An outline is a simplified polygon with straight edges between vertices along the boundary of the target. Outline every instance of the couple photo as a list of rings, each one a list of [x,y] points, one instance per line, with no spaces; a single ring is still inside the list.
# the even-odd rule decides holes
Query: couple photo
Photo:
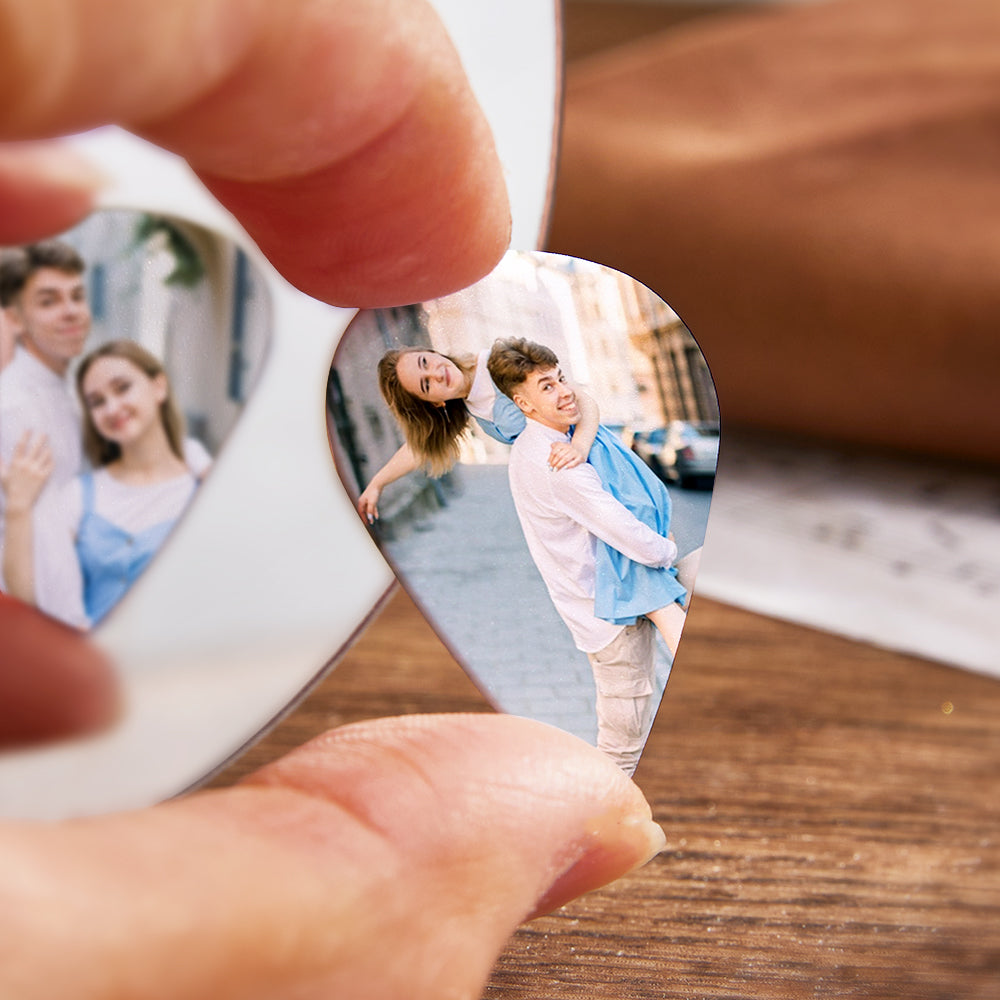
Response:
[[[223,280],[210,240],[198,247],[199,233],[172,221],[129,212],[107,212],[93,218],[64,237],[0,251],[0,312],[4,350],[0,354],[0,575],[3,593],[31,604],[71,626],[87,630],[102,621],[144,571],[192,501],[243,398],[233,373],[214,361],[236,331],[215,326],[219,296],[231,297],[235,283]],[[260,340],[262,317],[242,324],[241,341]],[[241,304],[232,299],[228,313],[252,314],[246,289]]]
[[[630,774],[638,761],[682,631],[709,504],[685,505],[680,547],[672,492],[625,443],[630,429],[679,416],[663,412],[663,399],[677,399],[718,419],[712,390],[700,402],[692,386],[712,388],[706,367],[684,326],[648,289],[597,265],[539,254],[513,255],[479,286],[433,304],[358,316],[334,359],[328,404],[332,445],[342,476],[403,582],[456,654],[500,707],[556,723],[592,740]],[[345,392],[361,386],[367,364],[403,442],[379,467],[369,470],[387,435],[371,392]],[[643,354],[643,346],[672,340],[673,366],[665,386],[663,358]],[[371,337],[417,342],[390,347],[371,366]],[[429,501],[405,481],[427,477]]]

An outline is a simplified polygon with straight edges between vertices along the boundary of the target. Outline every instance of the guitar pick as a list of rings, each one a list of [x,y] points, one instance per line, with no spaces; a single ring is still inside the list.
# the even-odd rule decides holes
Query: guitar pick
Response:
[[[205,195],[176,175],[165,188],[187,211],[173,214],[149,199],[144,211],[117,206],[96,213],[74,230],[34,248],[6,248],[3,274],[13,277],[32,254],[59,265],[42,269],[44,294],[34,313],[15,302],[4,313],[5,329],[22,340],[0,379],[6,458],[27,428],[35,459],[47,462],[37,431],[63,443],[62,466],[86,411],[96,433],[118,445],[122,461],[105,466],[100,452],[78,478],[71,472],[34,506],[29,553],[36,591],[24,595],[58,618],[80,627],[111,664],[120,711],[114,723],[92,733],[28,745],[5,739],[0,711],[0,816],[52,819],[145,804],[189,788],[240,751],[294,704],[346,646],[392,584],[391,575],[352,510],[330,465],[321,408],[330,354],[354,311],[333,308],[291,289]],[[142,453],[167,462],[166,485],[186,488],[164,497],[131,490],[136,467],[125,459],[146,443],[150,428],[167,435],[163,409],[168,385],[188,425],[169,448]],[[72,382],[45,365],[61,352],[82,377],[78,412]],[[99,567],[97,604],[84,592],[84,559]],[[0,668],[17,691],[20,660],[0,654]],[[49,353],[26,349],[39,325]],[[163,155],[154,150],[152,164],[163,179]],[[160,466],[154,463],[141,469],[156,482]],[[130,566],[124,554],[138,550],[141,558]],[[57,318],[46,329],[45,309]]]
[[[535,252],[512,252],[489,277],[459,294],[414,306],[360,312],[343,336],[331,366],[327,398],[331,449],[339,475],[396,575],[469,675],[499,709],[549,722],[600,746],[628,772],[634,768],[677,653],[705,532],[719,446],[719,411],[711,375],[695,340],[674,311],[652,291],[627,276],[591,262]]]
[[[0,817],[51,819],[139,807],[192,788],[246,748],[299,701],[347,647],[394,585],[394,577],[346,495],[331,462],[322,406],[331,356],[355,310],[334,308],[299,292],[274,270],[231,216],[214,201],[182,160],[116,128],[103,128],[68,139],[110,180],[101,202],[107,209],[133,208],[202,231],[218,254],[205,261],[210,272],[237,251],[245,255],[255,282],[262,277],[271,341],[250,397],[175,531],[118,605],[87,636],[115,667],[122,709],[115,724],[90,737],[0,752]],[[432,0],[452,36],[491,128],[508,184],[514,239],[530,245],[545,228],[557,125],[559,85],[558,4],[539,4],[534,0],[488,0],[472,5],[456,0]],[[0,634],[0,671],[18,669]]]
[[[31,518],[15,519],[1,535],[14,562],[7,589],[69,625],[88,630],[108,618],[165,544],[209,472],[260,372],[270,332],[270,309],[265,280],[243,251],[219,234],[174,216],[120,209],[97,212],[63,236],[0,251],[0,305],[4,305],[0,362],[0,459],[7,474],[0,509],[5,511],[33,496]]]

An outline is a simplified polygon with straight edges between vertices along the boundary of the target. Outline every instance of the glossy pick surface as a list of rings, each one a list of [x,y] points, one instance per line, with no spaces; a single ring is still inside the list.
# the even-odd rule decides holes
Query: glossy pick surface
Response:
[[[672,666],[705,532],[719,442],[719,410],[708,367],[690,332],[667,304],[629,277],[589,262],[527,251],[509,254],[493,274],[460,294],[415,306],[359,313],[342,339],[329,374],[328,413],[331,447],[340,476],[394,570],[450,649],[498,708],[554,724],[604,748],[628,770],[636,761],[635,730],[648,731]],[[511,343],[523,357],[524,341],[550,349],[524,384],[539,390],[538,372],[555,360],[555,384],[565,379],[577,398],[578,415],[563,420],[559,405],[515,388],[512,399],[496,391],[495,379],[505,380]],[[595,404],[601,423],[586,468],[553,470],[538,461],[539,438],[573,440],[584,419],[582,396]],[[472,418],[457,439],[457,462],[441,476],[427,475],[427,464],[448,465],[435,451],[435,421],[443,426],[467,410]],[[663,537],[677,543],[673,570],[663,565]],[[662,627],[649,654],[646,612]],[[423,468],[407,472],[423,445]],[[640,715],[642,723],[615,721],[623,713]]]

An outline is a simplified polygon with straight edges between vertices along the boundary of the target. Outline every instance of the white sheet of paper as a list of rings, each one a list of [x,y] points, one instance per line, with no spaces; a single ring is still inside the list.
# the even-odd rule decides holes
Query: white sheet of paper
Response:
[[[839,633],[884,647],[1000,677],[1000,475],[926,460],[870,454],[771,439],[763,434],[723,429],[723,444],[697,592],[761,613]]]

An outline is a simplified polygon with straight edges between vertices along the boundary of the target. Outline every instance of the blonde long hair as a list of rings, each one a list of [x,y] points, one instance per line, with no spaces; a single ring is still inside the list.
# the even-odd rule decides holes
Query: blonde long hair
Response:
[[[101,437],[95,427],[84,398],[82,385],[87,372],[94,362],[105,357],[123,358],[131,363],[150,379],[166,374],[162,363],[151,353],[134,341],[126,340],[114,340],[103,344],[88,354],[80,363],[76,373],[76,385],[83,411],[83,443],[85,454],[94,467],[106,466],[121,456],[120,446]],[[168,378],[167,391],[159,409],[161,422],[170,448],[176,457],[183,461],[184,422],[173,396]]]
[[[431,476],[438,477],[451,469],[457,461],[460,453],[460,439],[470,425],[470,416],[463,399],[448,399],[443,405],[436,405],[411,394],[400,383],[397,370],[399,359],[405,354],[422,352],[440,353],[424,347],[409,347],[387,351],[378,363],[378,382],[383,398],[400,425],[409,448]],[[441,354],[453,363],[469,378],[475,370],[476,358],[472,355],[454,356]]]

